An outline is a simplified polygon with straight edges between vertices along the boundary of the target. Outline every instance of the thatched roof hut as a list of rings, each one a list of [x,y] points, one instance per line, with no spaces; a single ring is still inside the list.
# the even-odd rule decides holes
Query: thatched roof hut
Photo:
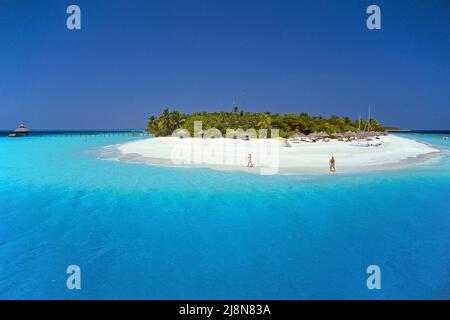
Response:
[[[330,135],[323,131],[320,132],[315,135],[318,137],[327,137]]]
[[[19,127],[14,130],[14,133],[22,135],[25,135],[29,133],[29,129],[25,127],[25,125],[24,124],[20,124]]]
[[[348,131],[344,133],[343,136],[348,137],[355,137],[357,135],[356,132]]]

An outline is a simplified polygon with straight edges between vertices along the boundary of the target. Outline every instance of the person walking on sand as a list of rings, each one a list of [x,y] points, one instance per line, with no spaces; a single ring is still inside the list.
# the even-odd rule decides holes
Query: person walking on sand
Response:
[[[329,162],[330,172],[336,172],[335,166],[335,162],[336,162],[334,158],[334,157],[333,155]]]
[[[247,167],[253,167],[252,158],[251,152],[249,155],[248,153],[248,162]]]

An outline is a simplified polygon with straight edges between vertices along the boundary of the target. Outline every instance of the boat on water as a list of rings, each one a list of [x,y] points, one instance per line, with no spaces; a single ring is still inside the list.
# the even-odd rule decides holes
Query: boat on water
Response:
[[[27,128],[26,128],[24,124],[20,124],[13,132],[14,133],[9,134],[8,137],[20,137],[27,136],[29,134],[30,130]]]
[[[351,146],[364,147],[378,147],[382,145],[382,143],[381,142],[373,141],[375,139],[379,139],[380,132],[372,132],[371,129],[370,124],[371,118],[370,111],[371,111],[369,106],[368,116],[366,126],[361,132],[361,116],[359,119],[357,138],[356,140],[351,142],[350,144]]]

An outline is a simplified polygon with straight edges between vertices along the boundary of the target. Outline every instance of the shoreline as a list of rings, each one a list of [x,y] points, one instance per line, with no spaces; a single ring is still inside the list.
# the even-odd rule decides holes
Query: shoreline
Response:
[[[353,173],[402,169],[417,164],[423,163],[441,153],[441,151],[424,143],[411,139],[392,135],[380,137],[381,147],[362,147],[354,146],[348,142],[333,140],[326,142],[291,144],[291,147],[284,147],[281,141],[274,139],[253,139],[249,141],[222,138],[214,139],[159,137],[129,142],[122,144],[104,147],[98,155],[99,160],[116,160],[120,162],[182,168],[205,168],[222,171],[233,171],[267,175],[277,174],[284,175],[306,175],[329,174],[328,160],[334,155],[336,162],[337,173]],[[251,153],[254,167],[250,168],[246,167],[248,154]]]

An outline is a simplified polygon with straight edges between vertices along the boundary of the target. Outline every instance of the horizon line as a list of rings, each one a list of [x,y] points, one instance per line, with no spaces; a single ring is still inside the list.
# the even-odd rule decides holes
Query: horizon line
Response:
[[[44,128],[37,128],[35,129],[30,129],[29,128],[30,132],[35,131],[146,131],[146,128],[94,128],[90,129],[70,128],[64,128],[66,129],[60,128],[56,129]],[[400,128],[398,129],[386,129],[386,131],[400,132],[419,131],[450,131],[450,127],[449,129],[404,129]],[[9,131],[14,130],[14,128],[10,129],[0,129],[0,132]]]

